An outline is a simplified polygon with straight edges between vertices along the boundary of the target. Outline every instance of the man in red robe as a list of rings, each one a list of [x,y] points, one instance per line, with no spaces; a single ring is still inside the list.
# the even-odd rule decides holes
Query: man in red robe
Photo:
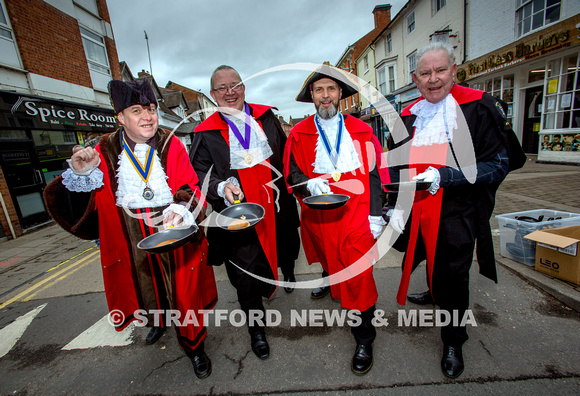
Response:
[[[70,168],[46,187],[44,197],[51,216],[66,230],[83,239],[100,239],[100,249],[106,297],[113,322],[119,332],[132,321],[146,319],[146,325],[151,328],[146,340],[147,344],[155,343],[162,335],[167,325],[165,318],[177,316],[180,325],[175,327],[178,341],[192,362],[196,376],[203,379],[211,374],[211,362],[204,350],[205,328],[203,324],[203,311],[213,308],[218,300],[213,270],[207,263],[207,240],[200,228],[191,243],[170,252],[159,254],[149,254],[136,247],[139,241],[161,229],[174,225],[190,225],[194,228],[203,218],[203,198],[198,185],[198,179],[190,163],[184,146],[176,137],[158,127],[157,102],[150,83],[146,80],[129,82],[110,81],[109,91],[121,128],[113,133],[102,136],[96,148],[88,147],[74,153],[70,161]],[[194,198],[187,192],[193,190]]]
[[[295,198],[286,191],[282,175],[282,158],[286,138],[279,121],[272,111],[272,107],[245,102],[245,87],[237,71],[230,66],[222,65],[215,70],[210,80],[212,96],[219,106],[218,110],[196,128],[189,158],[203,185],[207,183],[207,198],[214,211],[219,213],[236,202],[234,196],[241,200],[259,204],[265,208],[265,216],[254,228],[232,232],[212,225],[208,226],[209,262],[213,265],[225,264],[230,283],[236,288],[239,304],[246,315],[252,350],[259,359],[269,358],[269,346],[265,334],[263,297],[270,298],[274,292],[280,266],[284,277],[286,293],[293,291],[294,273],[294,263],[298,256],[300,243],[297,229],[299,222]],[[266,282],[259,280],[256,276],[270,280]]]
[[[372,129],[365,123],[351,116],[343,116],[338,111],[339,100],[357,93],[356,85],[338,69],[324,64],[309,76],[296,99],[303,102],[313,102],[316,108],[316,115],[308,117],[293,128],[289,136],[285,152],[285,175],[289,191],[294,193],[301,201],[301,234],[304,250],[309,264],[320,262],[326,274],[330,275],[321,288],[313,291],[313,298],[325,295],[329,286],[332,297],[341,301],[342,308],[360,311],[361,325],[351,327],[357,345],[351,363],[351,370],[358,375],[364,375],[371,369],[373,361],[372,345],[377,333],[372,322],[378,295],[372,272],[372,264],[377,258],[375,239],[379,237],[385,223],[382,217],[381,181],[375,161],[376,147]],[[319,210],[308,207],[303,201],[304,197],[331,193],[348,195],[349,199],[343,207],[330,210]]]
[[[497,283],[497,278],[489,219],[492,214],[497,189],[509,170],[521,167],[525,162],[525,156],[506,118],[501,102],[484,92],[456,85],[454,80],[457,67],[453,60],[453,48],[446,44],[434,43],[418,51],[416,71],[413,78],[422,96],[415,102],[404,109],[401,115],[406,129],[394,131],[389,143],[389,169],[392,181],[425,181],[428,189],[415,192],[410,215],[406,222],[404,206],[410,202],[401,202],[396,193],[389,193],[390,223],[395,231],[402,234],[393,247],[406,253],[403,262],[403,274],[397,298],[399,304],[404,305],[406,297],[412,302],[419,304],[436,303],[443,310],[455,315],[458,320],[440,328],[443,345],[441,368],[446,377],[457,378],[464,370],[462,345],[468,338],[464,321],[469,302],[469,273],[476,241],[478,246],[477,255],[481,273]],[[412,270],[424,259],[427,263],[428,292],[406,296]]]

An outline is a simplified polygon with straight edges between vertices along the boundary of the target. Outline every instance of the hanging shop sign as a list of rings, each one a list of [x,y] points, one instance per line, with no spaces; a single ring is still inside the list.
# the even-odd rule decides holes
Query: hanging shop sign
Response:
[[[117,121],[112,110],[55,100],[36,96],[0,91],[0,127],[19,128],[33,128],[59,130],[70,130],[92,132],[111,132],[117,129]]]
[[[580,22],[580,16],[577,15],[562,22],[540,31],[537,35],[529,36],[515,43],[502,48],[495,52],[476,59],[457,68],[457,81],[461,82],[500,70],[509,67],[514,66],[518,64],[552,52],[564,49],[576,44],[580,44],[580,39],[576,25]]]

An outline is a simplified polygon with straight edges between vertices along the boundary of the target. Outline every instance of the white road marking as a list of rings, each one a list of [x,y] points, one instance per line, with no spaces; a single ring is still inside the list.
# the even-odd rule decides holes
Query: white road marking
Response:
[[[130,324],[121,332],[116,331],[110,323],[109,314],[107,314],[101,319],[62,348],[62,350],[85,349],[106,346],[125,346],[131,344],[133,341],[133,333],[134,325]]]
[[[32,321],[47,304],[46,303],[18,318],[13,322],[2,329],[0,329],[0,358],[7,354],[18,341]]]

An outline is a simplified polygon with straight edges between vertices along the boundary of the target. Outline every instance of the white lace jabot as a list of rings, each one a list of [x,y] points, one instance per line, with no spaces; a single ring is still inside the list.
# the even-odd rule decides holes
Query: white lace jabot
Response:
[[[457,128],[457,123],[456,102],[452,95],[448,94],[444,100],[434,104],[426,100],[422,100],[416,103],[410,110],[411,113],[417,116],[414,123],[415,131],[412,143],[413,146],[428,146],[434,144],[443,144],[452,141],[453,137],[453,130]]]
[[[345,125],[343,127],[342,140],[336,166],[336,170],[342,173],[351,172],[361,167],[357,151],[356,152],[352,138]],[[315,173],[322,174],[327,174],[335,171],[335,167],[330,158],[327,152],[320,134],[318,134],[315,161],[313,165]],[[338,131],[340,117],[338,113],[330,119],[325,119],[319,118],[320,124],[326,135],[332,148],[335,147]]]

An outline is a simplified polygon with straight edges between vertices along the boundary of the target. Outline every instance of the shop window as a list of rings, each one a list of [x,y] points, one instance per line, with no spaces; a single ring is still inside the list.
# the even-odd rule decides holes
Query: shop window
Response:
[[[543,129],[558,129],[580,128],[580,85],[578,81],[579,75],[578,54],[573,54],[566,57],[548,62],[544,89],[545,95]]]
[[[528,83],[544,80],[545,76],[545,71],[543,67],[542,68],[530,70],[528,76]]]
[[[481,82],[477,82],[470,85],[473,88],[483,90],[492,95],[504,101],[507,105],[507,112],[508,120],[511,124],[513,115],[513,101],[514,79],[514,74],[499,76]]]
[[[560,18],[561,1],[557,0],[517,0],[516,15],[516,21],[517,37],[520,37],[554,22],[557,22]]]
[[[110,72],[106,50],[103,36],[95,33],[85,28],[80,27],[81,35],[85,51],[89,66],[91,69],[105,74],[110,74]]]
[[[27,134],[26,136],[26,131],[22,130],[1,130],[0,133],[0,140],[19,140],[28,139]]]

